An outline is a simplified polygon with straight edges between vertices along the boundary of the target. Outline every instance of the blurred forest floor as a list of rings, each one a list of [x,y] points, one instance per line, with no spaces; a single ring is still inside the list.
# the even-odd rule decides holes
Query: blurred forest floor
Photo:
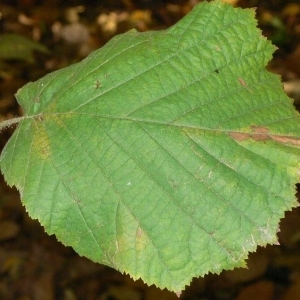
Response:
[[[153,0],[71,0],[67,1],[59,0],[46,1],[30,0],[1,0],[0,5],[0,118],[6,119],[23,114],[13,97],[17,90],[29,81],[35,81],[48,73],[79,61],[92,51],[101,47],[113,36],[133,28],[143,31],[165,29],[172,25],[190,11],[198,1],[190,0],[157,1]],[[175,294],[144,285],[141,281],[134,281],[116,271],[78,256],[71,248],[65,247],[55,240],[54,236],[48,236],[38,222],[30,219],[22,206],[17,191],[6,186],[2,177],[0,187],[0,299],[7,300],[93,300],[127,300],[178,299]],[[182,294],[181,299],[250,300],[300,299],[300,209],[286,213],[286,218],[282,220],[279,236],[280,245],[261,248],[249,256],[248,269],[238,269],[231,271],[225,271],[220,275],[211,275],[196,279],[192,283]],[[295,99],[295,106],[300,107],[300,1],[272,0],[228,0],[233,6],[248,7],[257,7],[258,24],[264,33],[278,48],[268,69],[282,76],[286,92]],[[2,148],[14,129],[2,131],[0,140]]]

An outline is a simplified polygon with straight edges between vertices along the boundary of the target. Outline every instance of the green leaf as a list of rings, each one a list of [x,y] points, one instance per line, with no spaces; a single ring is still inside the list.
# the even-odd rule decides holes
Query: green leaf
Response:
[[[16,34],[2,34],[0,37],[0,59],[13,59],[24,60],[29,62],[33,62],[34,58],[32,52],[37,51],[48,54],[49,50],[43,45],[21,36]]]
[[[2,153],[1,169],[8,183],[17,187],[30,216],[39,220],[49,234],[55,234],[60,241],[73,247],[79,254],[129,274],[135,279],[140,277],[147,283],[178,292],[191,282],[192,277],[242,266],[250,251],[255,251],[257,246],[277,242],[278,223],[286,211],[296,206],[295,185],[300,176],[300,118],[291,101],[284,93],[279,77],[266,71],[265,66],[271,58],[274,48],[261,34],[257,28],[253,10],[235,9],[218,1],[210,3],[203,2],[177,24],[165,31],[140,33],[132,31],[114,38],[104,47],[77,64],[50,74],[35,83],[30,83],[17,92],[17,98],[26,113]]]

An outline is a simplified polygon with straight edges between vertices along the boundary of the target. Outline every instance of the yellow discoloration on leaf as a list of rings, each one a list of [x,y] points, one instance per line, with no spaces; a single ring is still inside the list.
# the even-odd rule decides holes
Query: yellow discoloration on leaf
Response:
[[[46,131],[44,126],[43,126],[41,121],[38,121],[33,123],[33,131],[34,131],[32,135],[33,137],[32,151],[38,155],[41,158],[45,160],[49,159],[49,157],[51,154],[51,146],[49,137]]]
[[[149,244],[149,240],[147,236],[144,232],[141,227],[138,227],[136,234],[136,249],[137,251],[141,251]]]

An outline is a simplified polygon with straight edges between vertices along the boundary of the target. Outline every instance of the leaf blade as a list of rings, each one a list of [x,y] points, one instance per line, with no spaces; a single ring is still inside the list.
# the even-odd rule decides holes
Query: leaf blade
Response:
[[[26,114],[1,156],[1,169],[10,185],[16,185],[30,215],[40,220],[49,234],[55,233],[59,240],[75,249],[79,254],[129,273],[135,279],[141,277],[145,282],[178,292],[190,282],[192,277],[244,265],[248,252],[256,250],[257,244],[275,243],[278,223],[286,211],[297,205],[294,195],[296,182],[299,178],[299,116],[283,91],[278,77],[265,71],[265,65],[271,57],[274,47],[260,35],[253,17],[253,11],[236,9],[218,2],[203,3],[176,25],[165,31],[140,34],[132,31],[115,38],[103,48],[79,63],[48,75],[35,83],[31,83],[18,92],[17,97]],[[284,161],[276,161],[278,154]]]

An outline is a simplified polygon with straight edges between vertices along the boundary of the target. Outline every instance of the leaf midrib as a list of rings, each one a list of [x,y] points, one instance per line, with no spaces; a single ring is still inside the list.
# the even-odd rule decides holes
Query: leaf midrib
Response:
[[[136,123],[142,123],[154,125],[158,125],[170,127],[180,128],[184,130],[195,130],[211,132],[217,133],[236,134],[247,134],[255,136],[259,136],[263,135],[266,136],[283,138],[287,137],[292,139],[299,140],[299,137],[295,135],[290,135],[271,133],[273,132],[267,133],[253,132],[249,126],[249,130],[245,130],[245,128],[242,130],[233,129],[211,128],[200,126],[196,126],[183,124],[179,124],[167,122],[163,122],[154,120],[147,120],[139,118],[133,118],[121,116],[105,116],[91,113],[65,112],[52,113],[41,113],[34,115],[19,117],[18,120],[21,126],[23,120],[32,120],[36,122],[44,122],[37,119],[41,117],[45,120],[51,120],[51,116],[56,117],[60,117],[65,115],[68,119],[71,116],[88,116],[90,117],[111,120],[128,121]],[[275,121],[267,123],[259,124],[262,127],[266,127],[265,125],[278,122],[283,120],[294,119],[299,119],[299,116],[296,115],[289,117],[275,120]]]

